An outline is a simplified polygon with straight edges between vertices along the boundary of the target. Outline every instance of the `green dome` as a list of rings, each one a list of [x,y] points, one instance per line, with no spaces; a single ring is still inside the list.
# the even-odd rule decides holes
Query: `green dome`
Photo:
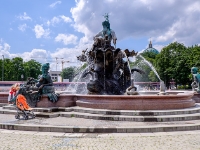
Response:
[[[147,49],[143,51],[145,52],[152,52],[156,54],[159,54],[159,51],[154,48],[147,48]]]
[[[152,44],[150,40],[149,47],[143,51],[146,52],[152,52],[156,54],[159,54],[159,51],[152,47]]]

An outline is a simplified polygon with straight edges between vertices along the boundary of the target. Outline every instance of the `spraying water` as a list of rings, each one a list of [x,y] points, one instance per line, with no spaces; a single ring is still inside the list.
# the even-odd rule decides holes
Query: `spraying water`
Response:
[[[152,70],[156,75],[160,81],[161,83],[162,79],[161,81],[160,77],[157,72],[153,65],[148,61],[141,55],[139,54],[138,56],[143,59],[143,60]]]
[[[125,59],[123,59],[124,61],[128,63],[128,65],[130,73],[131,75],[130,63],[129,65],[129,60],[125,52],[123,51],[122,50],[123,55],[124,53]]]
[[[78,83],[76,82],[82,82],[82,78],[83,74],[84,73],[88,71],[90,69],[91,65],[88,65],[85,69],[81,70],[74,78],[72,81],[73,84],[70,84],[66,89],[66,91],[76,92],[78,87]],[[84,88],[83,87],[84,91],[82,91],[83,94],[88,92],[86,90],[86,84]]]
[[[160,79],[160,77],[157,72],[153,65],[148,61],[141,55],[139,54],[138,56],[143,59],[143,60],[152,70],[156,75],[160,81],[160,93],[157,94],[160,95],[164,95],[169,94],[165,92],[166,87],[165,86],[164,82]]]

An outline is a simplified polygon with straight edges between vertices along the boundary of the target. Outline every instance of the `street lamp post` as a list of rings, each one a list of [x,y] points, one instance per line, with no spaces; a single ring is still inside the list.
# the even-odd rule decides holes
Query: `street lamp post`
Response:
[[[2,81],[4,81],[4,55],[2,55],[2,59],[3,57],[2,62]]]

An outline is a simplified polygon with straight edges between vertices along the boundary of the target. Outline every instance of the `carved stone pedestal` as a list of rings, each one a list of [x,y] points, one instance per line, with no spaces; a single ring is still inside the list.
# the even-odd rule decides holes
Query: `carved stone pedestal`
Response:
[[[59,95],[59,98],[57,102],[53,103],[48,99],[48,96],[44,95],[46,96],[42,96],[40,101],[38,102],[36,107],[41,107],[45,108],[52,107],[68,107],[75,106],[76,104],[74,99],[75,95],[71,94],[72,95],[68,94],[61,94],[63,95]]]
[[[200,103],[200,93],[195,93],[193,97],[192,98],[196,103]]]

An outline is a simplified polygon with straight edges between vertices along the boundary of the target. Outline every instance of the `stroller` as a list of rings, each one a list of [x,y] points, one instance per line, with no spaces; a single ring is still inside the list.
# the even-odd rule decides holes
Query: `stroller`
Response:
[[[25,120],[28,120],[30,115],[31,118],[35,118],[35,114],[33,113],[32,109],[28,104],[25,97],[21,94],[18,94],[16,98],[16,103],[15,101],[16,105],[17,113],[15,116],[16,119],[20,119],[20,115],[22,115]]]

